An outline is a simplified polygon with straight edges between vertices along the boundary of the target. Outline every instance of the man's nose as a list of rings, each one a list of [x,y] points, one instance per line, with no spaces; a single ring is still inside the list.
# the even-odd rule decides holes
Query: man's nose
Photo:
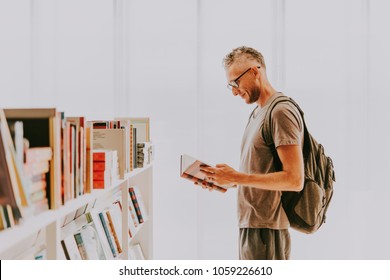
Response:
[[[239,89],[234,87],[233,86],[232,91],[233,95],[236,96],[239,94]]]

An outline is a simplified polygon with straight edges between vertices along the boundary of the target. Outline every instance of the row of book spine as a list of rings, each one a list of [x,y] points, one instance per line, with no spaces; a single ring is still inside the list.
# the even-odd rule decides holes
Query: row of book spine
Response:
[[[92,208],[79,217],[74,221],[69,222],[65,227],[69,227],[73,223],[79,223],[76,231],[68,233],[61,241],[62,248],[66,259],[70,260],[77,259],[88,260],[115,259],[120,257],[123,251],[122,240],[122,211],[129,211],[129,218],[128,222],[129,226],[128,237],[130,241],[136,235],[139,228],[145,221],[148,216],[148,212],[145,206],[141,192],[137,186],[133,186],[128,189],[129,201],[128,207],[123,207],[121,199],[116,199],[107,205]],[[134,251],[134,246],[130,246],[130,251]]]
[[[3,187],[0,190],[0,204],[3,210],[12,221],[8,223],[4,213],[4,219],[0,216],[1,221],[0,230],[18,224],[20,220],[47,210],[60,208],[68,202],[96,189],[110,187],[119,174],[120,179],[124,179],[125,174],[137,167],[137,143],[143,142],[150,143],[149,118],[119,118],[114,120],[100,121],[88,121],[83,116],[69,117],[53,108],[41,109],[34,108],[28,109],[0,109],[0,173],[0,182]],[[109,179],[101,179],[101,173],[94,169],[93,152],[98,149],[112,152],[112,166],[103,172],[111,173]]]
[[[92,154],[93,154],[93,187],[95,189],[103,189],[108,188],[112,185],[115,180],[119,178],[118,156],[116,150],[93,150]]]

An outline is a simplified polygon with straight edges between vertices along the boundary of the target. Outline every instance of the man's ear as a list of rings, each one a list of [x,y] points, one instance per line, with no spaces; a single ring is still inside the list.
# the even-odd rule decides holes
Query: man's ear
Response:
[[[251,72],[252,70],[255,76],[262,74],[259,72],[261,72],[259,68],[257,66],[253,66],[251,70]]]

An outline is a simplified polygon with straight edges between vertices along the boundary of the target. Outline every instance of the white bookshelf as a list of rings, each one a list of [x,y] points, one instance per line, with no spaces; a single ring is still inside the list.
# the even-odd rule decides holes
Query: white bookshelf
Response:
[[[146,259],[153,259],[153,213],[152,209],[153,201],[153,166],[150,164],[143,168],[138,168],[127,174],[124,179],[115,181],[112,187],[102,190],[93,190],[92,193],[82,195],[79,198],[68,201],[65,205],[55,210],[49,210],[38,215],[27,218],[20,224],[10,228],[0,231],[0,259],[14,259],[24,252],[30,250],[30,248],[36,241],[37,236],[44,235],[44,244],[46,248],[46,255],[47,259],[63,259],[63,250],[60,244],[65,217],[74,213],[80,208],[88,204],[94,204],[98,201],[102,200],[110,201],[110,197],[115,193],[122,192],[122,201],[123,205],[128,205],[128,188],[131,186],[137,186],[141,193],[148,213],[148,219],[139,228],[133,238],[128,238],[128,211],[123,211],[122,224],[123,238],[122,242],[123,252],[120,257],[122,259],[128,259],[128,249],[135,244],[139,243],[141,246]]]

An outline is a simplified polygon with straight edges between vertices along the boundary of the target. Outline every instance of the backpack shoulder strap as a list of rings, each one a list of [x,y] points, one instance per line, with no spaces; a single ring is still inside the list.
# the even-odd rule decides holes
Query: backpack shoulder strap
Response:
[[[267,110],[264,118],[262,134],[264,139],[267,146],[269,146],[274,143],[271,131],[272,131],[272,123],[271,116],[274,109],[277,105],[278,104],[282,102],[289,102],[290,98],[282,95],[277,97],[272,101]]]
[[[262,129],[262,135],[267,146],[269,146],[273,155],[276,171],[282,170],[282,165],[277,153],[275,145],[271,131],[272,131],[272,111],[279,103],[284,102],[289,102],[293,104],[298,110],[301,116],[303,122],[304,130],[304,144],[303,151],[304,159],[306,159],[308,154],[310,151],[309,138],[309,134],[305,122],[304,117],[304,113],[297,103],[291,98],[283,95],[277,97],[273,100],[269,106],[265,115],[263,124]]]

